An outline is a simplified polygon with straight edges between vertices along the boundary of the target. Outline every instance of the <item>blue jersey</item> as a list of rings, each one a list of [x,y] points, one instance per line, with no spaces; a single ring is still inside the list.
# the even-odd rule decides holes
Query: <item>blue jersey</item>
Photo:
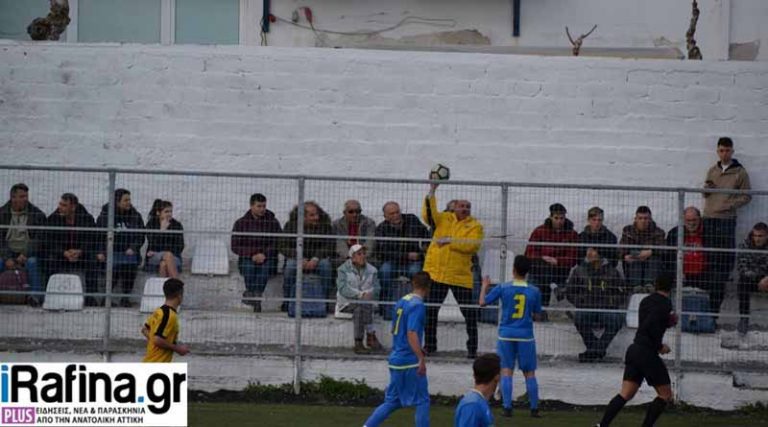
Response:
[[[455,412],[454,423],[454,427],[492,427],[494,423],[493,417],[487,401],[481,393],[473,389],[466,393],[459,403]]]
[[[540,291],[534,286],[529,286],[526,282],[516,281],[503,283],[496,286],[486,295],[485,302],[489,304],[501,299],[502,303],[502,318],[499,325],[499,339],[505,339],[517,341],[534,341],[533,324],[533,315],[542,311]]]
[[[423,300],[417,294],[408,294],[399,300],[395,307],[392,321],[393,347],[389,359],[389,365],[395,368],[418,367],[418,358],[409,345],[407,336],[407,332],[412,331],[417,333],[420,344],[423,338],[425,324],[426,312],[425,306]]]

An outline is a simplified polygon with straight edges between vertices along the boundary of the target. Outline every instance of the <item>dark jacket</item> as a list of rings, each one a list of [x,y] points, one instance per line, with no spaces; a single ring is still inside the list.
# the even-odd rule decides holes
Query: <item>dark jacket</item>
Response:
[[[591,263],[583,262],[573,270],[566,288],[566,295],[569,301],[579,308],[617,309],[624,308],[626,304],[627,292],[623,278],[609,260],[603,258],[602,263],[596,270]]]
[[[386,221],[381,222],[376,228],[375,237],[401,238],[417,238],[430,239],[430,233],[426,226],[413,214],[402,214],[402,221],[399,227],[392,224]],[[377,260],[382,263],[387,262],[393,263],[399,265],[407,265],[409,261],[407,256],[409,252],[415,252],[423,255],[423,253],[428,242],[422,243],[411,241],[377,240]]]
[[[666,246],[664,230],[658,227],[655,222],[651,221],[649,228],[642,232],[638,230],[634,224],[628,225],[624,227],[621,239],[619,244],[626,245],[641,245]],[[620,258],[623,259],[625,255],[638,253],[641,249],[631,248],[621,248],[619,251]],[[659,250],[654,250],[653,257],[660,257]]]
[[[589,226],[586,226],[583,231],[579,234],[578,239],[579,243],[604,244],[617,244],[618,240],[615,234],[603,225],[597,232],[592,232]],[[600,253],[602,258],[608,259],[614,267],[618,265],[619,257],[617,248],[595,248]],[[579,254],[578,259],[580,263],[585,258],[588,247],[579,247]]]
[[[560,269],[569,269],[578,263],[578,252],[577,247],[553,246],[541,246],[527,245],[525,253],[526,257],[534,261],[540,260],[545,256],[556,258],[558,262],[556,267]],[[578,243],[578,235],[574,230],[574,224],[567,218],[562,229],[556,230],[553,228],[551,219],[547,218],[544,223],[535,229],[528,240],[532,242]]]
[[[114,252],[119,253],[124,252],[130,248],[137,254],[144,243],[145,233],[141,232],[119,232],[123,229],[145,229],[142,215],[132,206],[127,212],[121,212],[115,209],[115,227]],[[96,222],[97,228],[108,228],[108,214],[109,204],[105,204],[102,208],[101,212]],[[102,237],[98,243],[97,253],[105,254],[107,246],[107,232],[101,232]]]
[[[741,281],[758,282],[768,275],[768,246],[762,247],[756,247],[753,243],[751,231],[745,241],[739,246],[741,249],[758,250],[765,251],[762,253],[742,253],[738,254],[737,263],[737,270]]]
[[[303,258],[307,259],[315,258],[322,259],[334,257],[336,247],[334,239],[313,238],[304,238],[303,253]],[[305,225],[304,230],[304,234],[322,235],[334,236],[331,220],[327,213],[320,209],[319,214],[320,218],[318,223],[313,225]],[[280,252],[287,258],[296,259],[296,237],[287,237],[280,240]],[[283,233],[288,234],[293,234],[297,233],[297,225],[298,211],[296,207],[290,212],[289,220],[285,225],[283,229]]]
[[[48,230],[45,239],[45,250],[48,255],[49,259],[53,261],[64,260],[63,252],[72,249],[82,250],[83,252],[80,259],[84,260],[93,258],[95,254],[95,248],[99,234],[93,231],[61,229],[63,230]],[[65,217],[59,214],[58,210],[54,211],[47,219],[48,226],[52,227],[73,228],[91,228],[95,227],[95,221],[93,217],[84,206],[78,204],[76,208],[74,224],[71,225],[67,224]]]
[[[250,258],[257,254],[263,254],[268,258],[275,258],[277,255],[278,237],[233,235],[231,238],[231,250],[240,257],[245,257]],[[262,217],[255,217],[249,210],[233,224],[232,232],[263,233],[281,233],[281,227],[273,212],[267,209]]]
[[[184,237],[183,233],[170,233],[164,232],[162,233],[147,233],[147,252],[162,252],[169,251],[173,253],[175,257],[181,258],[181,254],[185,246]],[[146,224],[146,229],[151,230],[160,230],[160,221],[158,217],[151,217]],[[183,231],[183,227],[181,223],[172,217],[167,230],[179,231]]]
[[[28,229],[29,238],[26,256],[29,257],[38,255],[41,251],[41,240],[45,234],[43,230]],[[47,222],[45,213],[31,203],[28,203],[27,208],[28,217],[27,222],[27,227],[46,226]],[[0,256],[4,259],[11,257],[11,252],[8,246],[7,238],[8,228],[0,228]],[[0,226],[5,226],[10,225],[12,216],[11,209],[11,202],[9,201],[0,208]]]

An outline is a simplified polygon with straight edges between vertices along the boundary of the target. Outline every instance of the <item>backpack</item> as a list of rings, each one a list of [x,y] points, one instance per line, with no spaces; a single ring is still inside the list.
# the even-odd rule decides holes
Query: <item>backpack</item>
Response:
[[[26,272],[21,270],[6,270],[0,274],[0,291],[13,292],[20,292],[16,294],[0,294],[0,304],[26,304],[27,295],[26,294],[29,288]]]

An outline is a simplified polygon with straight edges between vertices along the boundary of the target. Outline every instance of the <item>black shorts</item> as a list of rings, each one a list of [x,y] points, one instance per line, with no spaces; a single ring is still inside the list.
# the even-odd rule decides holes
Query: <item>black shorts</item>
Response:
[[[671,384],[669,373],[663,361],[658,354],[652,350],[640,345],[634,343],[628,347],[625,357],[625,367],[623,379],[640,384],[645,380],[650,386],[656,387]]]

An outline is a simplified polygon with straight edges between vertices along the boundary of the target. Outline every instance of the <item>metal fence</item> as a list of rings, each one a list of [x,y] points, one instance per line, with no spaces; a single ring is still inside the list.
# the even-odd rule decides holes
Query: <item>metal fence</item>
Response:
[[[148,313],[141,308],[145,284],[160,273],[174,275],[175,258],[180,259],[180,278],[185,281],[181,339],[203,355],[275,355],[293,357],[296,391],[302,378],[302,361],[310,357],[383,358],[386,352],[361,355],[353,354],[353,322],[336,309],[336,270],[347,261],[348,247],[358,242],[367,246],[369,263],[377,267],[383,292],[372,301],[352,301],[362,305],[378,305],[372,326],[386,349],[390,344],[388,310],[408,287],[407,264],[422,265],[430,238],[429,222],[421,214],[431,181],[421,180],[108,169],[0,166],[0,189],[24,182],[28,200],[42,211],[47,221],[32,224],[32,211],[27,207],[26,223],[10,213],[24,203],[17,194],[11,194],[8,206],[0,210],[5,277],[1,282],[0,297],[7,304],[0,306],[0,343],[8,350],[75,350],[101,353],[106,361],[115,353],[139,353],[145,344],[140,329]],[[705,217],[697,223],[692,206],[701,208],[703,189],[566,185],[502,182],[445,181],[435,193],[440,211],[451,200],[470,200],[472,216],[483,225],[483,239],[464,242],[478,245],[473,266],[471,301],[462,307],[476,308],[480,277],[486,275],[495,283],[511,280],[512,255],[529,253],[535,266],[528,279],[542,290],[548,320],[534,326],[541,359],[618,363],[636,331],[624,321],[640,299],[632,295],[648,293],[656,271],[671,271],[677,278],[672,300],[681,322],[665,336],[673,351],[666,358],[674,365],[678,383],[686,370],[764,370],[768,365],[768,301],[759,290],[768,249],[753,225],[763,220],[768,192],[715,190],[710,193],[752,195],[750,207],[742,210],[737,228],[731,232]],[[436,357],[464,358],[466,334],[459,307],[446,301],[439,313]],[[86,307],[68,311],[51,304],[57,301],[52,276],[72,272],[80,277]],[[275,230],[243,231],[232,224],[249,215],[253,193],[262,193],[280,228]],[[420,219],[408,231],[394,237],[383,228],[385,203],[397,201],[401,218],[413,214]],[[479,311],[478,351],[495,351],[497,311],[487,308]],[[576,235],[589,226],[588,211],[595,206],[601,207],[604,227],[615,234],[617,242],[581,239]],[[558,203],[567,208],[566,224],[541,238],[531,232],[550,218],[550,205]],[[157,199],[171,201],[173,218],[184,227],[170,227],[161,209],[147,216]],[[66,219],[67,193],[75,194],[92,219],[80,210]],[[258,280],[250,263],[271,266]],[[638,206],[648,206],[654,221],[646,226],[644,212],[636,213]],[[130,204],[115,197],[117,189],[130,190]],[[14,290],[7,272],[12,272],[24,286]],[[380,270],[387,261],[394,271],[385,278]],[[140,227],[130,224],[133,212],[141,214]],[[543,259],[547,253],[563,264],[554,266]],[[265,253],[266,265],[255,261],[257,253]],[[727,247],[731,237],[744,247]],[[592,286],[613,291],[593,294]],[[311,266],[290,269],[306,259]],[[416,246],[393,246],[392,242],[411,243]],[[45,298],[48,307],[34,307]],[[176,256],[163,258],[164,251]]]

